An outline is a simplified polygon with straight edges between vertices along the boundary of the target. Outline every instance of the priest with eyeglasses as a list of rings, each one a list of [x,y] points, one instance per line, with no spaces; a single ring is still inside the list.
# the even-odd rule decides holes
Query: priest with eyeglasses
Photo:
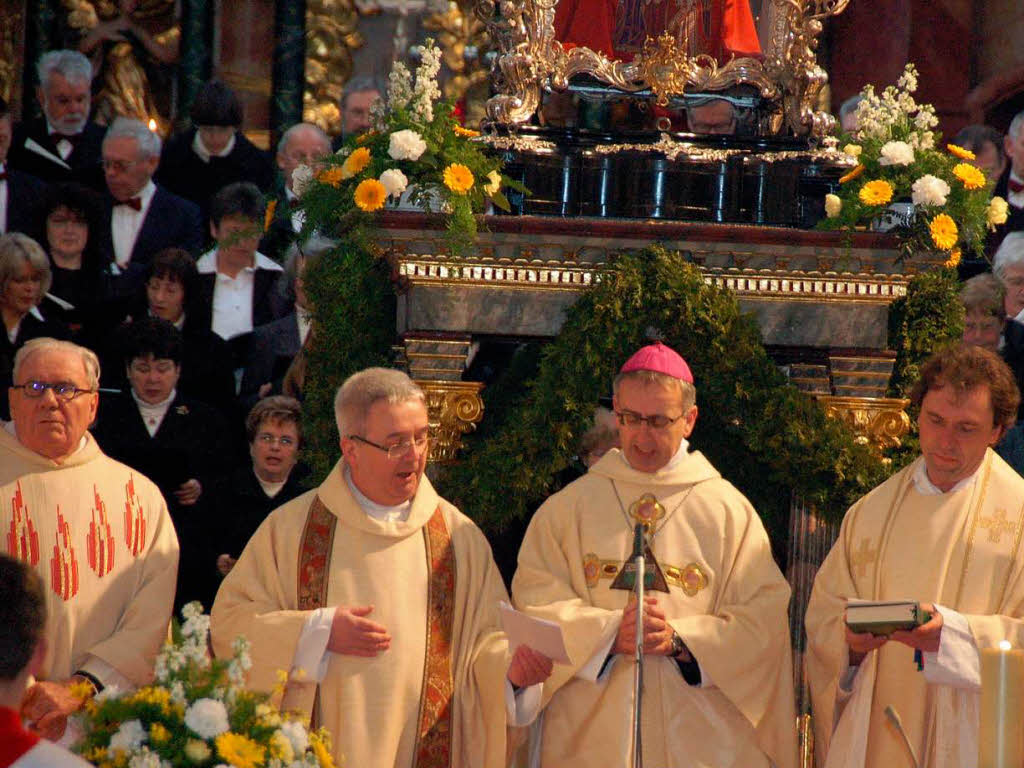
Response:
[[[125,689],[143,686],[152,680],[155,657],[165,638],[171,614],[179,555],[178,541],[164,500],[155,484],[136,471],[106,456],[88,431],[97,414],[99,364],[94,352],[69,342],[43,338],[28,341],[16,354],[9,397],[12,420],[0,429],[0,549],[25,563],[42,577],[47,597],[46,643],[48,650],[43,668],[22,699],[20,717],[31,729],[51,740],[74,738],[67,717],[82,706],[82,699],[71,692],[74,682],[87,683],[96,693],[109,686]]]
[[[642,545],[634,533],[641,526],[646,561],[643,633],[643,691],[640,721],[642,763],[661,768],[792,768],[796,762],[792,666],[787,616],[790,589],[773,559],[766,531],[751,504],[688,442],[698,415],[694,377],[685,360],[667,345],[656,343],[641,348],[623,365],[613,383],[613,404],[622,448],[609,450],[586,474],[547,500],[533,516],[520,550],[512,590],[516,609],[560,624],[572,663],[557,666],[543,687],[539,761],[541,768],[627,768],[633,765],[632,716],[637,619],[631,552]]]
[[[438,495],[424,475],[429,445],[425,394],[405,373],[373,367],[349,377],[336,394],[335,407],[342,457],[321,485],[272,512],[251,539],[219,590],[211,616],[211,638],[216,655],[227,656],[237,635],[244,635],[252,642],[249,686],[268,692],[276,687],[276,669],[289,671],[280,707],[302,712],[331,733],[336,762],[366,768],[500,768],[519,734],[515,729],[532,721],[540,701],[540,684],[551,673],[552,661],[524,645],[511,649],[499,623],[499,603],[508,598],[486,539],[470,519]]]

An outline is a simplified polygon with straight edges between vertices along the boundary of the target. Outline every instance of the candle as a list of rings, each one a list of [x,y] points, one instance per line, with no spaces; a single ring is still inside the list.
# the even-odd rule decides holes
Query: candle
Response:
[[[1010,642],[1000,641],[998,648],[985,649],[981,651],[981,675],[982,683],[979,746],[979,768],[1020,768],[1024,762],[1024,710],[1021,703],[1024,696],[1024,651],[1011,649]]]

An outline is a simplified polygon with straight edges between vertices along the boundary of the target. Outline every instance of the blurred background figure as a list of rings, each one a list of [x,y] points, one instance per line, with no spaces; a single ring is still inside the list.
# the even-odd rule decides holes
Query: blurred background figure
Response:
[[[858,129],[857,108],[863,98],[858,94],[845,100],[841,105],[839,109],[839,127],[842,132],[856,136]]]
[[[965,127],[958,132],[951,143],[966,149],[975,154],[976,158],[972,163],[985,172],[989,180],[998,180],[1004,173],[1007,161],[1004,144],[1004,138],[999,131],[989,125],[974,124]]]
[[[371,112],[374,104],[382,99],[385,92],[384,86],[375,78],[364,75],[354,77],[346,83],[339,103],[341,116],[341,134],[335,138],[332,146],[334,150],[338,149],[344,141],[367,131],[372,127]]]
[[[1004,303],[1005,291],[999,280],[992,273],[985,273],[974,276],[965,282],[959,296],[965,309],[965,320],[963,338],[963,343],[983,347],[999,354],[1002,343],[1002,334],[1006,319]]]
[[[13,127],[9,104],[0,96],[0,234],[16,231],[35,236],[37,232],[39,210],[45,190],[45,184],[34,176],[9,168],[7,161],[12,142]]]
[[[594,413],[593,425],[581,436],[579,457],[583,464],[588,468],[592,466],[610,449],[620,447],[619,437],[615,415],[610,409],[601,406],[596,409]]]

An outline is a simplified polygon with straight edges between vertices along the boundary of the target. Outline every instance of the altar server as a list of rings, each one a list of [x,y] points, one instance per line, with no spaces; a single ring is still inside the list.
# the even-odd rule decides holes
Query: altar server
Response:
[[[636,606],[622,567],[631,550],[635,525],[646,525],[647,568],[655,573],[645,599],[642,746],[644,763],[667,768],[794,767],[796,758],[792,670],[787,615],[790,590],[774,561],[765,529],[750,503],[698,452],[690,452],[688,441],[698,415],[693,374],[683,358],[662,343],[641,348],[623,366],[615,380],[613,402],[622,447],[609,450],[586,474],[547,500],[534,516],[524,540],[511,590],[517,609],[560,624],[572,663],[557,666],[545,684],[540,759],[542,768],[625,768],[631,765],[631,712]]]
[[[911,751],[920,766],[977,766],[979,717],[979,651],[1007,639],[1015,648],[1024,645],[1024,560],[1020,556],[1021,531],[1024,526],[1024,480],[990,449],[1015,419],[1019,397],[1011,371],[993,352],[976,346],[961,346],[936,354],[923,367],[911,400],[919,410],[920,458],[862,498],[846,513],[838,539],[817,575],[806,617],[808,643],[806,666],[812,697],[817,764],[877,768],[912,764]],[[897,632],[889,638],[850,631],[843,620],[848,598],[919,601],[932,618],[915,630]],[[902,726],[895,728],[889,707]]]

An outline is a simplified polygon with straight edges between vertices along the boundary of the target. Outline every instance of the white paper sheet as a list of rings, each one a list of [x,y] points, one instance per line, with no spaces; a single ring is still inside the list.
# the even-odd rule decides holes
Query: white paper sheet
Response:
[[[503,600],[500,604],[500,612],[503,628],[508,636],[509,648],[513,653],[519,645],[526,645],[550,658],[557,663],[570,663],[560,625],[551,621],[532,617],[516,610]]]

